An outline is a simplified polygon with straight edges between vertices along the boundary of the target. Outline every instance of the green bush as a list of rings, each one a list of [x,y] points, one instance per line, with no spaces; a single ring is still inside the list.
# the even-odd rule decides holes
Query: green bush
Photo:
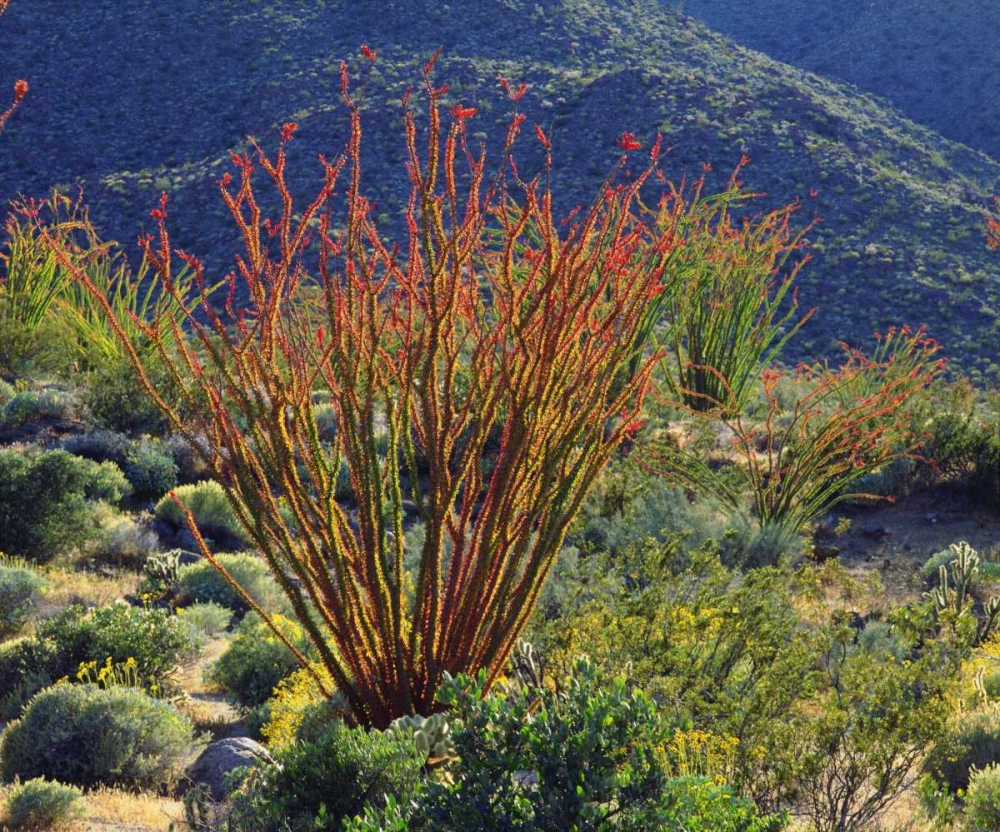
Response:
[[[335,718],[313,742],[293,745],[275,756],[278,766],[257,767],[251,771],[241,787],[233,796],[230,823],[236,829],[251,828],[258,832],[277,832],[287,830],[341,830],[344,820],[364,812],[366,805],[383,806],[389,798],[405,802],[420,782],[426,755],[418,752],[411,738],[402,733],[371,731],[348,727]]]
[[[118,566],[138,570],[161,547],[158,535],[141,521],[132,516],[109,510],[105,512],[96,512],[101,532],[99,545],[92,554],[95,559]]]
[[[218,561],[261,608],[268,612],[286,612],[290,606],[287,598],[271,574],[267,565],[261,558],[251,554],[239,553],[233,554],[223,553],[216,556]],[[213,602],[242,613],[248,608],[242,599],[214,566],[206,560],[180,567],[178,572],[177,589],[179,597],[192,602]]]
[[[164,428],[166,422],[159,408],[151,401],[135,378],[134,370],[126,360],[105,363],[99,368],[88,374],[85,394],[83,402],[98,426],[128,433],[156,434]]]
[[[161,443],[151,440],[142,440],[137,442],[127,451],[123,471],[134,491],[135,496],[147,499],[158,499],[177,486],[178,479],[178,467],[170,453],[162,448]]]
[[[968,788],[973,770],[983,768],[1000,759],[1000,705],[990,704],[974,711],[957,713],[951,719],[946,734],[930,754],[929,765],[931,773],[954,793]]]
[[[94,501],[118,502],[130,489],[120,470],[111,463],[97,463],[74,456],[63,450],[29,453],[0,449],[0,550],[41,562],[91,541],[95,532],[92,521]]]
[[[753,802],[738,798],[729,787],[698,776],[672,777],[664,750],[672,731],[649,697],[628,690],[623,680],[604,685],[592,665],[579,661],[566,691],[562,695],[512,682],[483,698],[484,676],[475,681],[463,677],[444,685],[440,702],[448,708],[456,759],[445,778],[424,778],[408,803],[405,794],[386,795],[381,802],[369,802],[363,814],[344,826],[355,832],[452,829],[561,830],[669,829],[696,832],[776,832],[787,825],[786,815],[760,816]]]
[[[173,493],[192,513],[199,531],[208,538],[228,540],[245,540],[245,535],[238,523],[221,485],[213,481],[207,480],[195,484],[179,486]],[[166,495],[156,504],[156,513],[158,518],[168,521],[177,529],[186,528],[186,521],[182,511],[171,495]]]
[[[696,779],[690,781],[671,779],[662,751],[671,731],[651,700],[639,692],[630,692],[623,681],[601,685],[594,667],[580,661],[565,695],[517,686],[483,699],[483,680],[460,679],[442,690],[442,701],[452,712],[454,745],[460,762],[452,782],[426,782],[414,800],[410,829],[502,828],[515,830],[620,829],[778,830],[786,824],[783,817],[759,818],[753,804],[734,798],[731,792]]]
[[[527,636],[542,657],[544,673],[563,685],[579,655],[586,655],[610,678],[627,666],[630,680],[660,702],[670,702],[672,718],[680,724],[691,724],[718,737],[735,737],[733,785],[770,805],[779,805],[793,784],[796,756],[786,737],[788,717],[797,700],[815,691],[819,675],[816,670],[825,644],[816,631],[803,627],[794,596],[814,590],[796,586],[817,581],[811,566],[796,572],[770,567],[741,572],[725,569],[715,546],[687,552],[682,541],[624,551],[620,556],[579,556],[575,565],[564,562],[554,576]]]
[[[812,703],[810,714],[792,716],[789,743],[797,755],[799,798],[802,813],[811,821],[809,828],[821,832],[838,832],[878,827],[892,804],[917,780],[923,760],[944,732],[948,713],[947,697],[953,686],[954,665],[947,656],[932,650],[912,661],[900,662],[862,650],[846,653],[838,651],[830,660],[840,666],[831,676],[836,685]]]
[[[929,461],[935,479],[962,485],[971,503],[989,508],[1000,508],[1000,411],[995,396],[986,406],[982,414],[977,413],[974,402],[954,400],[940,403],[937,411],[922,423],[923,442],[920,451],[921,456]]]
[[[250,709],[263,704],[270,698],[276,685],[301,667],[296,658],[257,614],[249,614],[240,624],[231,643],[222,656],[207,669],[206,676],[217,684],[242,708]],[[296,623],[281,616],[274,616],[275,623],[296,648],[303,652],[310,651],[309,642],[302,628]]]
[[[113,462],[120,467],[124,467],[128,452],[132,445],[132,441],[128,436],[114,431],[103,429],[98,429],[84,434],[71,437],[61,444],[63,449],[74,455],[97,462]]]
[[[0,378],[0,409],[4,406],[17,395],[17,390],[13,385]]]
[[[10,718],[16,715],[26,699],[45,686],[64,677],[75,679],[81,663],[111,659],[114,664],[122,664],[131,658],[135,660],[137,673],[144,687],[170,687],[169,677],[178,662],[195,654],[205,638],[196,629],[165,610],[131,607],[122,600],[106,607],[89,610],[76,606],[43,623],[34,636],[0,647],[0,715]]]
[[[1000,763],[994,762],[981,769],[977,769],[972,772],[968,791],[965,797],[965,828],[971,832],[996,832],[1000,827]]]
[[[195,603],[188,607],[176,610],[178,614],[182,614],[184,621],[210,637],[215,636],[227,629],[233,617],[233,613],[231,609],[212,602]]]
[[[73,400],[67,393],[52,388],[39,391],[25,391],[17,394],[5,404],[0,412],[0,422],[8,427],[16,427],[45,419],[64,419],[72,414]]]
[[[38,777],[14,786],[9,790],[7,797],[7,822],[13,830],[34,830],[44,832],[86,815],[87,809],[86,801],[78,788]]]
[[[665,805],[660,828],[688,832],[777,832],[787,827],[788,821],[784,815],[760,816],[754,802],[736,796],[731,787],[701,776],[684,776],[670,779],[666,782],[662,799]]]
[[[8,726],[0,742],[0,773],[8,783],[18,776],[22,778],[47,777],[85,787],[102,784],[139,788],[155,788],[174,782],[193,740],[193,726],[166,701],[154,699],[136,689],[120,688],[103,689],[93,685],[60,684],[42,691],[29,702],[22,717]]]
[[[98,462],[112,462],[122,469],[136,497],[144,499],[159,498],[177,484],[178,467],[173,457],[172,448],[163,441],[149,438],[133,439],[122,433],[105,429],[98,429],[87,434],[71,438],[62,444],[64,449],[78,456]]]
[[[0,558],[0,637],[6,637],[16,632],[29,621],[36,608],[41,596],[49,586],[48,582],[35,572],[28,568],[10,565]]]

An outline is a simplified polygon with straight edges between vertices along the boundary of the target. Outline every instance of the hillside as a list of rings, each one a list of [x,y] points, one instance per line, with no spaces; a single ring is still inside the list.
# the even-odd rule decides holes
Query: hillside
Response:
[[[824,221],[813,235],[816,257],[803,274],[801,299],[822,309],[796,342],[800,355],[824,354],[840,339],[860,341],[893,322],[926,323],[958,363],[980,380],[1000,373],[1000,263],[983,241],[983,211],[1000,180],[1000,163],[914,123],[876,99],[743,48],[698,24],[643,0],[478,0],[449,6],[414,0],[231,2],[118,3],[68,0],[54,18],[38,4],[15,1],[0,27],[0,78],[28,77],[32,93],[0,139],[0,200],[81,180],[99,225],[111,236],[131,242],[161,189],[169,190],[176,242],[225,269],[234,241],[213,183],[247,133],[273,142],[276,125],[293,118],[299,125],[291,164],[303,188],[314,178],[316,152],[336,153],[345,138],[343,109],[338,100],[337,69],[342,57],[359,67],[358,45],[365,41],[380,52],[367,92],[366,182],[390,222],[401,204],[403,147],[395,109],[379,106],[397,99],[434,49],[447,45],[436,78],[450,83],[453,100],[480,106],[474,129],[494,147],[510,112],[496,82],[498,74],[529,83],[527,115],[551,132],[556,160],[555,183],[565,208],[586,197],[616,158],[615,136],[634,130],[646,144],[661,130],[672,149],[664,165],[668,177],[695,176],[710,162],[719,189],[743,152],[753,159],[744,181],[767,194],[768,205],[803,197],[803,223],[818,213]],[[518,156],[526,169],[539,163],[536,142],[525,140]]]
[[[995,80],[1000,76],[1000,5],[990,0],[966,0],[947,4],[930,0],[896,0],[892,3],[850,0],[834,3],[817,3],[812,0],[756,0],[751,4],[738,0],[667,0],[667,5],[680,9],[744,44],[790,64],[855,84],[862,89],[888,98],[907,115],[950,138],[1000,157],[1000,91]]]

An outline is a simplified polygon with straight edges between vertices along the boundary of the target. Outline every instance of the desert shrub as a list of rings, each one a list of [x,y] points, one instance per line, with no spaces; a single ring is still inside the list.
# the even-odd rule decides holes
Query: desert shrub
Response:
[[[210,637],[215,636],[227,629],[232,619],[233,613],[231,609],[213,602],[203,602],[194,604],[188,607],[178,609],[177,613],[182,614],[185,622]]]
[[[661,828],[682,830],[689,832],[777,832],[787,826],[787,817],[782,814],[761,816],[755,804],[736,795],[731,787],[704,776],[687,776],[669,779],[665,784],[663,800],[665,804]]]
[[[889,661],[904,661],[912,651],[903,636],[888,623],[875,621],[867,624],[858,636],[857,641],[858,647],[880,662]]]
[[[96,559],[122,567],[137,569],[142,566],[149,557],[159,549],[160,541],[156,532],[134,517],[107,509],[95,511],[101,532],[99,545],[93,554]]]
[[[539,652],[544,673],[563,685],[579,655],[588,655],[608,675],[614,675],[627,663],[630,680],[659,702],[667,703],[677,724],[692,724],[715,735],[736,739],[730,782],[759,802],[777,806],[784,790],[791,789],[796,760],[787,738],[788,712],[800,698],[814,693],[821,680],[816,668],[825,645],[823,636],[803,627],[791,590],[800,573],[772,567],[752,570],[745,575],[725,569],[715,546],[694,551],[679,560],[680,544],[673,540],[632,549],[620,557],[581,557],[575,571],[554,575],[551,603],[542,607],[528,634]]]
[[[11,384],[1,378],[0,379],[0,409],[4,406],[17,395],[17,389]]]
[[[934,748],[929,758],[928,767],[937,780],[948,787],[952,794],[968,788],[973,770],[983,768],[1000,759],[1000,706],[992,703],[973,711],[956,713],[950,719],[946,732]]]
[[[216,556],[218,561],[259,606],[270,612],[282,612],[287,610],[288,602],[281,589],[270,573],[267,564],[259,557],[246,553],[223,553]],[[205,559],[179,568],[177,579],[178,596],[196,602],[214,602],[239,612],[247,610],[245,602],[214,566]]]
[[[98,462],[113,462],[122,470],[136,497],[147,499],[160,497],[176,485],[178,469],[170,445],[160,440],[147,438],[133,439],[122,433],[105,429],[99,429],[86,434],[71,438],[63,443],[63,448],[78,456]]]
[[[532,830],[689,828],[693,829],[774,830],[784,828],[784,818],[760,819],[753,804],[736,799],[722,786],[714,790],[701,779],[673,779],[662,750],[672,731],[651,700],[639,691],[629,691],[623,680],[603,684],[593,666],[580,661],[564,693],[515,684],[484,698],[484,679],[461,678],[442,689],[442,703],[448,706],[457,760],[451,779],[424,781],[412,803],[410,829],[495,828]]]
[[[178,467],[178,481],[183,484],[194,484],[205,480],[209,478],[210,473],[203,458],[192,447],[191,440],[176,434],[171,434],[163,440]],[[207,441],[202,437],[192,437],[197,444],[206,448],[208,447]]]
[[[47,419],[63,419],[72,414],[72,398],[65,392],[52,389],[47,389],[39,391],[29,390],[17,394],[5,404],[0,412],[0,423],[10,428]]]
[[[78,788],[39,777],[14,786],[8,791],[6,804],[7,822],[13,830],[36,830],[42,832],[54,829],[68,822],[85,816],[87,809],[86,801]]]
[[[965,797],[965,828],[971,832],[994,832],[1000,828],[1000,763],[994,762],[981,769],[976,769],[972,771],[968,790]]]
[[[292,745],[275,755],[279,766],[260,767],[251,771],[241,788],[234,794],[231,823],[240,828],[240,821],[250,820],[257,832],[278,832],[282,830],[341,830],[343,821],[364,811],[366,804],[382,806],[389,797],[406,802],[420,781],[426,756],[418,751],[411,737],[397,732],[383,732],[347,727],[340,719],[332,719],[312,742]]]
[[[180,486],[172,493],[192,512],[199,531],[209,538],[227,540],[245,540],[245,535],[237,520],[221,486],[213,481],[205,481],[194,484]],[[178,529],[186,528],[186,521],[182,511],[170,494],[160,499],[156,506],[157,517],[169,521]]]
[[[263,704],[270,698],[276,685],[301,667],[296,657],[263,621],[255,614],[249,614],[240,624],[230,645],[220,658],[208,668],[206,675],[217,684],[241,707],[247,709]],[[296,622],[275,614],[274,621],[284,635],[299,651],[306,652],[310,646],[302,628]]]
[[[45,623],[39,630],[39,635],[54,640],[67,660],[76,665],[83,661],[110,657],[117,664],[134,657],[141,678],[151,681],[164,678],[179,660],[193,657],[201,645],[198,633],[184,622],[164,609],[133,607],[122,600],[107,606],[87,611],[74,607]]]
[[[90,542],[95,532],[92,522],[93,501],[102,500],[115,503],[128,493],[129,487],[120,470],[111,463],[98,464],[72,455],[63,450],[28,453],[11,450],[0,450],[0,550],[44,562],[69,549]]]
[[[843,832],[875,827],[892,804],[921,778],[921,765],[931,747],[942,735],[948,711],[946,699],[954,669],[946,657],[931,651],[912,662],[883,661],[861,649],[852,653],[837,652],[839,664],[831,688],[813,703],[815,711],[807,717],[791,719],[796,724],[789,740],[798,756],[800,809],[817,832]]]
[[[686,549],[698,548],[711,538],[719,539],[728,531],[732,519],[709,501],[691,498],[684,490],[643,470],[639,453],[612,462],[596,481],[571,529],[569,539],[573,546],[583,551],[618,553],[651,540],[661,542],[684,535]]]
[[[164,417],[139,384],[131,367],[124,359],[107,361],[88,374],[83,402],[97,426],[128,433],[155,434],[161,432],[167,423]]]
[[[74,455],[97,462],[113,462],[120,467],[124,466],[132,441],[128,436],[111,430],[103,429],[97,429],[84,434],[71,437],[62,443],[63,449]]]
[[[135,689],[123,688],[104,689],[88,684],[59,684],[40,692],[30,701],[21,718],[10,725],[0,741],[0,770],[4,779],[46,777],[80,786],[117,785],[140,788],[155,788],[174,781],[193,739],[193,725],[167,702],[153,698]]]
[[[163,448],[162,443],[151,440],[139,440],[127,451],[123,471],[133,489],[135,496],[147,499],[158,499],[177,485],[178,467],[169,451]]]
[[[178,662],[195,654],[204,639],[199,632],[165,610],[136,608],[120,601],[105,607],[89,610],[75,606],[42,623],[35,635],[0,648],[0,700],[3,713],[12,717],[29,696],[62,677],[74,679],[82,663],[110,659],[116,665],[135,660],[137,673],[144,687],[170,688],[170,674]]]
[[[971,504],[990,508],[1000,508],[1000,399],[995,391],[988,394],[984,403],[969,381],[962,380],[950,385],[934,385],[912,415],[914,431],[922,438],[918,457],[924,462],[919,471],[923,482],[937,484],[945,483],[964,491]]]
[[[6,637],[16,632],[28,622],[33,614],[42,595],[49,586],[48,582],[33,570],[21,566],[11,565],[0,556],[0,637]]]
[[[288,747],[299,741],[309,742],[320,734],[337,709],[337,703],[324,694],[317,677],[331,685],[325,670],[318,662],[309,668],[300,668],[275,686],[272,697],[261,708],[258,716],[261,722],[261,734],[271,748],[280,749]]]

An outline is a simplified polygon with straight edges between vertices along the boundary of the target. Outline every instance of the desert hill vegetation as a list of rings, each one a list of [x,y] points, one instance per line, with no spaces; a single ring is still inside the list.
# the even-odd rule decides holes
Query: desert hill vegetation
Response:
[[[839,84],[775,63],[651,2],[351,2],[68,4],[58,19],[27,3],[0,1],[0,109],[0,368],[0,822],[5,828],[243,832],[469,830],[757,832],[1000,829],[1000,396],[995,385],[1000,218],[988,213],[996,163]]]
[[[673,181],[696,178],[711,164],[711,187],[720,190],[743,153],[752,161],[742,174],[748,189],[767,193],[757,211],[802,199],[799,222],[823,219],[810,236],[814,260],[800,281],[803,304],[823,306],[789,354],[794,358],[835,354],[842,339],[857,345],[898,318],[929,325],[931,334],[949,346],[953,361],[982,382],[995,377],[1000,293],[996,261],[988,256],[979,230],[1000,176],[998,162],[908,120],[883,100],[769,59],[651,2],[478,0],[453,6],[420,2],[231,2],[207,4],[186,1],[170,5],[66,3],[55,20],[40,4],[18,3],[7,16],[8,45],[0,56],[0,71],[9,76],[30,67],[36,96],[6,140],[11,150],[0,163],[0,199],[83,181],[93,219],[105,237],[131,243],[161,191],[169,191],[178,242],[222,271],[228,263],[212,256],[237,244],[213,188],[233,148],[243,147],[245,136],[267,137],[287,120],[299,123],[294,186],[312,181],[315,155],[340,151],[347,120],[337,94],[340,57],[359,67],[358,43],[370,43],[380,57],[364,95],[370,146],[363,177],[385,220],[399,222],[406,192],[397,102],[430,53],[445,46],[439,66],[450,87],[449,102],[480,108],[473,133],[496,145],[511,110],[495,79],[528,84],[523,110],[549,132],[556,150],[553,173],[561,209],[589,201],[616,154],[615,139],[624,128],[648,145],[660,131],[668,148],[663,169]],[[523,169],[537,170],[542,160],[537,148],[523,150]]]
[[[910,117],[951,139],[1000,157],[1000,102],[992,80],[1000,69],[1000,60],[994,47],[1000,32],[1000,8],[989,0],[947,3],[912,0],[889,3],[855,0],[833,3],[814,3],[807,0],[765,0],[751,4],[730,0],[686,0],[665,4],[703,21],[711,28],[781,61],[829,77],[844,81],[889,100]]]

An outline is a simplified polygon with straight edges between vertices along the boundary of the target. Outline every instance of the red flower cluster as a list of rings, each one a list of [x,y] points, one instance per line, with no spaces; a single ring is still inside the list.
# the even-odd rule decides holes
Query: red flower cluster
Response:
[[[624,131],[617,141],[617,146],[624,151],[640,150],[641,146],[634,133]]]
[[[460,105],[456,105],[450,109],[454,120],[461,122],[468,118],[474,117],[479,110],[475,107],[464,107]]]

